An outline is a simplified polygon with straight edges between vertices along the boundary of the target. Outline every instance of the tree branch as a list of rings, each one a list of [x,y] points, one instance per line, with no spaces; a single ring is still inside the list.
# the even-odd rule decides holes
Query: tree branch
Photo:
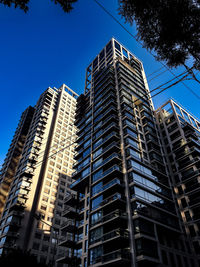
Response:
[[[185,63],[184,66],[193,79],[200,84],[200,81],[196,76],[193,70],[194,66],[191,68],[189,68]]]

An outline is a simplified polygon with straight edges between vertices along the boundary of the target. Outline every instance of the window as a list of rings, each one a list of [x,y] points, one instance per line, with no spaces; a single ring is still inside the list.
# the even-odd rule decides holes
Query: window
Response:
[[[102,181],[96,184],[96,185],[92,187],[92,196],[100,192],[101,192],[103,186],[103,182]]]
[[[90,154],[91,150],[90,146],[89,148],[84,151],[83,154],[83,158]]]
[[[85,148],[90,144],[91,140],[90,139],[84,143],[83,147]]]
[[[139,147],[138,143],[132,139],[130,138],[126,138],[125,141],[125,143],[137,148]]]
[[[84,267],[87,267],[87,258],[84,258]]]
[[[131,148],[130,148],[126,150],[128,156],[131,155],[132,156],[140,159],[141,158],[140,153]]]
[[[44,211],[48,208],[46,206],[42,205],[41,206],[41,210],[45,210]]]
[[[47,180],[45,183],[47,186],[51,186],[51,182]]]
[[[123,55],[128,58],[128,54],[126,50],[123,48],[122,49]]]
[[[90,163],[90,157],[87,157],[82,163],[82,167],[83,167]]]
[[[101,227],[97,228],[96,229],[91,231],[90,234],[90,243],[92,244],[96,242],[100,241],[101,238],[103,234],[103,228]]]
[[[44,191],[44,193],[49,194],[50,190],[47,188],[45,188]]]
[[[91,224],[94,225],[100,221],[101,221],[101,220],[103,216],[102,210],[101,210],[99,211],[98,211],[95,213],[91,215]]]
[[[103,196],[101,195],[96,198],[92,200],[92,209],[94,209],[98,208],[103,200]]]
[[[90,250],[90,265],[93,264],[94,264],[100,261],[101,259],[101,255],[102,257],[103,251],[102,246],[98,246]]]
[[[86,168],[86,169],[82,171],[81,176],[83,178],[89,174],[90,172],[90,167]]]
[[[135,195],[140,198],[144,199],[151,203],[156,202],[158,202],[162,204],[164,203],[164,200],[162,198],[158,197],[157,196],[152,194],[137,187],[134,188],[135,192]]]
[[[95,152],[94,151],[93,158],[94,159],[99,156],[102,152],[103,151],[102,147],[100,148]]]
[[[134,123],[127,119],[126,118],[123,122],[124,127],[126,125],[130,127],[135,130],[136,130],[136,127]]]
[[[130,129],[128,128],[127,127],[124,131],[126,135],[127,134],[131,135],[131,137],[133,137],[137,139],[138,137],[137,133],[136,133]]]
[[[87,237],[88,233],[88,224],[86,224],[85,227],[85,234]]]
[[[103,161],[103,158],[101,158],[99,159],[93,163],[93,170],[94,170],[100,166]]]
[[[11,221],[13,217],[14,216],[9,216],[6,221],[6,223],[12,222]]]
[[[94,143],[93,144],[93,149],[97,148],[103,141],[103,139],[101,137],[99,140]]]
[[[95,172],[92,176],[92,182],[94,182],[102,178],[103,173],[103,169],[98,170],[96,173]]]

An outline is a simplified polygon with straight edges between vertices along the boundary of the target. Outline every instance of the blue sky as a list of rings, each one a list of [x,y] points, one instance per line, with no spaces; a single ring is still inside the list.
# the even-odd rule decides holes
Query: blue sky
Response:
[[[48,87],[58,87],[65,83],[79,94],[83,92],[84,88],[85,70],[91,61],[105,45],[111,37],[115,37],[128,49],[143,61],[144,66],[147,76],[162,66],[123,29],[110,17],[92,0],[80,0],[74,5],[74,9],[70,14],[64,13],[59,5],[55,5],[51,0],[30,0],[29,6],[30,10],[26,15],[22,10],[6,7],[0,4],[0,84],[1,90],[0,121],[1,125],[0,138],[0,164],[2,164],[8,149],[18,123],[21,114],[26,107],[30,105],[34,105],[42,92]],[[186,88],[180,82],[180,84],[164,92],[157,97],[153,98],[156,108],[171,96],[199,119],[199,110],[200,100],[196,97]],[[129,31],[135,34],[135,29],[124,22],[117,13],[118,0],[99,0],[114,16],[121,21]],[[174,77],[168,71],[149,82],[150,90]],[[200,87],[196,82],[190,81],[184,82],[194,91],[199,95],[200,93]],[[174,73],[179,74],[182,69],[176,69]],[[150,76],[149,79],[153,78],[155,76]]]

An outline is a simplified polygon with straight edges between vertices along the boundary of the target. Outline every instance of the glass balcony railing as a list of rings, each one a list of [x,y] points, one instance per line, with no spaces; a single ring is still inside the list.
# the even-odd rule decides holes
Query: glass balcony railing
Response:
[[[110,155],[110,156],[103,160],[103,162],[99,164],[99,165],[94,167],[93,165],[93,171],[100,167],[104,165],[108,162],[112,160],[114,158],[118,158],[119,159],[120,158],[118,153],[114,153]]]
[[[66,236],[64,236],[60,237],[60,242],[69,242],[69,243],[73,242],[75,243],[81,241],[83,238],[83,234],[75,235],[75,236],[72,234],[66,234]]]
[[[127,213],[122,211],[118,209],[102,217],[97,220],[91,220],[91,226],[93,226],[99,223],[108,222],[106,221],[112,220],[116,218],[121,218],[119,217],[127,218]]]
[[[115,193],[115,194],[105,199],[101,202],[97,204],[97,205],[92,208],[92,210],[94,210],[107,204],[112,202],[116,200],[123,200],[122,197],[123,196],[119,193]]]
[[[90,261],[90,265],[88,266],[92,267],[94,264],[99,263],[108,263],[110,261],[116,260],[118,259],[123,261],[125,262],[120,265],[122,266],[126,266],[126,262],[131,260],[130,254],[130,250],[126,249],[121,249],[103,255],[99,257],[94,258]]]
[[[74,220],[68,220],[66,221],[61,224],[61,228],[71,227],[72,229],[74,227],[75,229],[76,225]]]
[[[76,185],[81,181],[89,177],[90,173],[88,173],[84,176],[79,178],[74,182],[70,185],[70,188],[72,188]],[[77,172],[74,173],[77,174]]]
[[[70,206],[66,206],[63,210],[63,213],[73,212],[74,213],[79,213],[79,210],[75,208]]]
[[[95,149],[104,143],[109,139],[114,136],[117,136],[117,133],[113,131],[111,133],[104,138],[103,139],[100,143],[99,141],[98,143],[93,145],[93,151]]]
[[[98,238],[90,241],[90,245],[91,245],[98,242],[103,241],[107,241],[111,239],[119,237],[120,238],[128,238],[129,236],[129,235],[128,231],[127,231],[119,228],[114,230],[110,232],[109,232]]]
[[[121,181],[117,178],[113,179],[113,180],[109,182],[101,188],[93,193],[92,196],[94,196],[99,193],[109,188],[114,185],[119,184],[117,185],[121,185]]]
[[[127,260],[125,261],[130,260],[130,252],[127,248],[127,250],[119,249],[121,250],[117,250],[113,252],[108,253],[103,255],[102,260],[103,263],[114,260],[119,259],[123,259]]]

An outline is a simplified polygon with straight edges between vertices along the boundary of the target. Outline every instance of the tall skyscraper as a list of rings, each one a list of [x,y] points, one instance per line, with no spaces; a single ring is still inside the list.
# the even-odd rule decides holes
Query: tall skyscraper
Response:
[[[5,204],[7,196],[9,192],[11,184],[13,180],[16,170],[18,164],[21,156],[22,152],[27,136],[28,132],[33,116],[34,112],[34,108],[32,107],[28,107],[22,114],[17,128],[12,141],[5,160],[3,165],[2,166],[0,176],[0,218],[5,205]]]
[[[167,157],[170,175],[179,208],[185,227],[185,232],[189,235],[192,240],[195,251],[198,256],[200,266],[200,122],[192,115],[178,104],[172,100],[170,100],[160,107],[156,112],[165,151]]]
[[[77,99],[76,121],[77,133],[78,138],[75,157],[76,163],[73,177],[76,181],[71,184],[71,189],[77,192],[65,198],[65,205],[62,216],[69,221],[61,227],[61,234],[66,237],[59,244],[66,247],[65,253],[58,259],[58,263],[64,263],[70,266],[114,266],[153,267],[170,266],[185,267],[198,266],[190,240],[185,234],[184,229],[172,191],[172,184],[160,138],[155,120],[154,109],[151,99],[143,67],[141,61],[116,40],[112,38],[87,68],[85,93]]]
[[[32,254],[36,255],[39,261],[55,266],[55,256],[57,252],[58,230],[60,225],[63,221],[61,214],[63,199],[66,193],[68,185],[71,181],[71,176],[73,164],[74,144],[76,133],[74,122],[77,94],[65,85],[58,89],[54,88],[48,88],[40,97],[35,107],[35,110],[23,148],[20,152],[21,156],[13,175],[3,212],[1,219],[0,234],[0,254],[5,253],[12,248],[20,248],[26,250],[30,250]],[[8,165],[6,160],[5,165]]]

